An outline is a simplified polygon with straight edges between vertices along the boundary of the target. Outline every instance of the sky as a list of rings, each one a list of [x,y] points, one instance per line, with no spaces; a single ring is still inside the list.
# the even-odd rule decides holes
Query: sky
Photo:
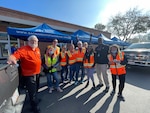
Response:
[[[119,13],[123,13],[130,9],[130,8],[139,7],[137,8],[142,9],[145,11],[149,11],[150,9],[148,0],[0,0],[0,7],[3,7],[19,11],[28,13],[57,20],[82,26],[93,28],[95,24],[100,23],[106,25],[111,17],[114,16]]]

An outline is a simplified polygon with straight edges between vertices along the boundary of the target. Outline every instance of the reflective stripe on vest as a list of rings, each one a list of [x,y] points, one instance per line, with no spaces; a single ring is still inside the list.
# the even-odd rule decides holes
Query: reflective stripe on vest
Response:
[[[110,69],[111,73],[115,75],[119,75],[126,74],[126,72],[125,65],[121,65],[120,63],[116,63],[116,66],[115,63],[112,64],[110,64]],[[124,60],[124,53],[122,52],[123,53],[118,53],[116,57],[117,60],[122,60],[120,61]],[[110,53],[108,56],[109,61],[113,61],[113,57]]]
[[[81,53],[79,49],[76,51],[76,61],[79,62],[83,62],[83,58],[86,51],[86,49],[82,48]]]
[[[61,66],[65,66],[67,64],[66,57],[66,52],[64,53],[65,52],[61,52],[60,55],[61,59],[60,64]]]
[[[70,65],[74,64],[76,61],[76,57],[75,52],[73,53],[72,54],[69,50],[67,53],[69,58],[68,59]]]
[[[55,48],[52,46],[51,46],[55,56],[59,56],[60,52],[60,49],[57,45]]]
[[[84,67],[87,68],[92,68],[92,67],[94,64],[94,54],[91,54],[90,57],[90,63],[87,58],[86,60],[85,58],[83,65],[84,63]]]
[[[46,63],[47,67],[50,67],[56,64],[57,60],[57,58],[55,57],[51,59],[50,57],[45,55],[45,65]],[[56,72],[57,71],[56,68],[52,68],[49,72]]]

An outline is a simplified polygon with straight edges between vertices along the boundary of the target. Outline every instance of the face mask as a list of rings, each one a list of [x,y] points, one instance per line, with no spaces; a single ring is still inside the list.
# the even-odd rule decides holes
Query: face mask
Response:
[[[117,52],[117,50],[115,50],[110,52],[113,54],[116,54]]]

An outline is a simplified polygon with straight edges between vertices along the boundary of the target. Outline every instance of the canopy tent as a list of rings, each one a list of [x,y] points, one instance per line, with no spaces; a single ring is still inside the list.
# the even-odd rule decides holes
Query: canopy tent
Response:
[[[45,23],[44,23],[40,25],[35,27],[29,28],[22,28],[8,27],[7,29],[7,33],[11,36],[24,40],[27,40],[27,37],[31,35],[36,35],[38,37],[39,41],[43,42],[47,42],[51,41],[55,39],[57,39],[61,42],[70,42],[71,40],[71,36],[70,36],[66,34],[64,34],[52,28],[48,25]]]
[[[118,43],[118,45],[123,46],[129,46],[131,44],[126,42],[125,42],[121,40],[116,37],[114,37],[110,39]]]
[[[83,42],[96,43],[97,43],[97,41],[98,39],[90,34],[86,32],[81,30],[78,30],[71,35],[72,37],[72,39],[75,43],[79,40]]]
[[[118,42],[116,42],[108,38],[102,34],[100,34],[96,37],[98,38],[102,38],[103,39],[103,43],[106,44],[112,45],[113,44],[118,44]]]

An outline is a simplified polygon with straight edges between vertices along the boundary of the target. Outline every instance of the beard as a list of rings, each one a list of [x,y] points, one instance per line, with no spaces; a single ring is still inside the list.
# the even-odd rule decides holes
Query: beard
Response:
[[[38,43],[33,43],[33,44],[29,42],[28,44],[32,49],[33,47],[33,49],[38,47]]]

